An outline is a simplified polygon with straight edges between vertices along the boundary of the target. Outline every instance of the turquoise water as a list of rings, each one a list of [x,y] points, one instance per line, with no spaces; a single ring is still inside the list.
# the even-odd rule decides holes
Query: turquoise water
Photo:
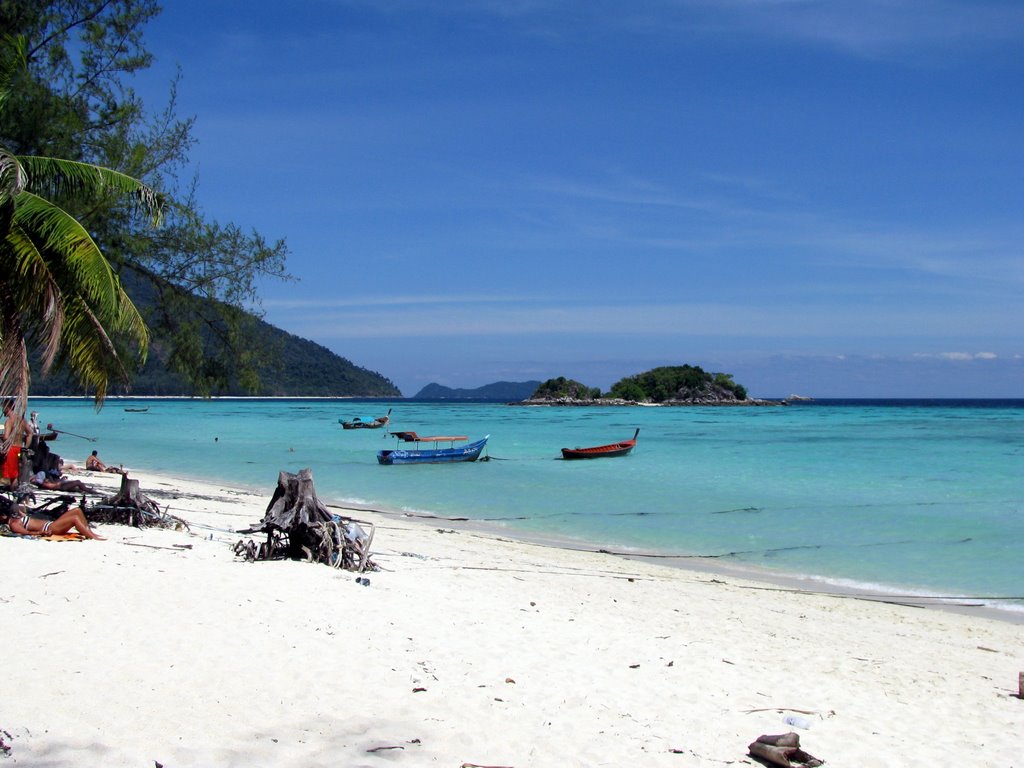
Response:
[[[1024,403],[829,403],[757,408],[532,408],[476,403],[353,402],[333,400],[184,400],[110,401],[98,414],[87,401],[34,399],[41,421],[97,441],[63,435],[52,449],[71,460],[80,462],[95,447],[105,461],[169,474],[231,482],[272,492],[279,472],[311,467],[319,496],[334,501],[481,520],[527,534],[555,536],[613,550],[717,557],[717,562],[901,593],[1005,597],[1024,596]],[[432,434],[490,435],[489,461],[471,465],[378,466],[374,452],[396,444],[383,430],[343,430],[337,419],[383,414],[392,407],[392,427]],[[641,428],[637,449],[627,458],[563,462],[559,449],[625,440]],[[1024,600],[999,606],[1024,612]],[[125,407],[148,408],[145,413],[125,412]]]

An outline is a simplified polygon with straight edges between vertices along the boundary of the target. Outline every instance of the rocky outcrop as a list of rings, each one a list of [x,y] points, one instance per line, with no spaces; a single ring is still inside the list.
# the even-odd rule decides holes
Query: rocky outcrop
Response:
[[[538,406],[633,406],[644,404],[633,401],[616,398],[584,398],[562,397],[545,397],[535,396],[523,401],[509,403],[509,405]]]
[[[676,392],[675,396],[662,403],[666,405],[736,405],[753,404],[750,398],[740,396],[735,390],[724,387],[711,381],[707,381],[698,386],[683,386]]]

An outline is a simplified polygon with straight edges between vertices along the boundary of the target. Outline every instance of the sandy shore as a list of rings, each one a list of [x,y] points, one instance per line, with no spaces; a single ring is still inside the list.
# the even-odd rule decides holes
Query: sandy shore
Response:
[[[781,590],[753,582],[514,541],[483,533],[364,512],[353,514],[376,525],[373,557],[382,568],[362,587],[351,573],[299,562],[244,563],[232,554],[236,529],[261,520],[274,484],[261,494],[137,472],[143,490],[192,524],[192,533],[101,526],[109,541],[57,542],[0,537],[0,620],[7,652],[0,703],[0,735],[14,765],[215,766],[688,766],[755,765],[746,748],[758,735],[796,730],[806,751],[834,766],[1024,766],[1024,702],[1015,696],[1024,662],[1021,625],[947,612]],[[92,474],[88,481],[113,489],[119,477]],[[788,714],[807,718],[809,729],[786,726]]]

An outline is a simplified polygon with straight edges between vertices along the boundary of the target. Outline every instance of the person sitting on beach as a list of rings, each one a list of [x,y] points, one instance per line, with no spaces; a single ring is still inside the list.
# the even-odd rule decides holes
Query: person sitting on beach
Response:
[[[72,480],[62,477],[58,479],[48,479],[44,472],[38,472],[32,476],[31,483],[37,487],[48,490],[54,490],[67,492],[84,493],[96,493],[95,489],[86,485],[80,480]]]
[[[112,473],[122,474],[126,474],[123,468],[119,468],[108,466],[99,459],[97,450],[93,450],[91,454],[86,460],[86,469],[92,471]]]
[[[53,521],[33,517],[26,513],[23,506],[12,502],[4,509],[0,509],[0,524],[6,524],[13,533],[21,535],[46,536],[51,535],[65,535],[73,530],[86,538],[105,541],[105,537],[96,534],[90,527],[87,519],[81,509],[77,507],[70,508]]]

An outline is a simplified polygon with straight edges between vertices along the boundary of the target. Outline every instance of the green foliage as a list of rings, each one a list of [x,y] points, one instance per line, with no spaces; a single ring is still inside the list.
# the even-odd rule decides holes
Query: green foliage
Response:
[[[659,367],[621,380],[611,387],[611,397],[634,401],[660,403],[670,401],[733,401],[746,399],[746,389],[734,382],[731,375],[722,373],[710,374],[697,366],[684,365]]]
[[[731,391],[736,395],[737,399],[743,400],[747,398],[747,392],[744,386],[735,383],[731,374],[719,372],[714,374],[714,385],[724,390]]]
[[[290,279],[285,270],[287,247],[282,239],[272,243],[256,232],[246,232],[236,225],[214,221],[204,214],[196,196],[197,179],[179,180],[179,174],[188,164],[194,119],[177,117],[177,78],[169,84],[167,103],[150,111],[129,85],[131,76],[150,67],[153,58],[144,45],[144,27],[161,12],[157,0],[0,0],[0,29],[24,36],[28,67],[18,74],[9,106],[0,113],[0,142],[21,155],[55,155],[104,166],[141,180],[165,200],[163,226],[155,231],[112,195],[82,197],[66,186],[53,189],[53,201],[84,224],[119,276],[137,296],[139,283],[149,281],[153,307],[145,316],[151,330],[162,335],[178,372],[189,381],[194,394],[214,391],[242,365],[238,375],[258,389],[257,371],[263,365],[262,346],[251,342],[245,331],[252,323],[238,318],[238,310],[258,308],[257,286],[262,279]],[[187,295],[213,301],[187,301]]]
[[[114,388],[111,393],[141,396],[305,396],[402,397],[401,393],[391,381],[377,373],[360,367],[313,342],[287,333],[253,316],[242,313],[237,319],[238,332],[248,340],[242,346],[249,346],[260,354],[240,363],[232,359],[203,358],[202,345],[193,341],[202,335],[201,328],[185,335],[187,340],[167,338],[167,331],[156,330],[152,338],[149,356],[145,364],[136,371],[130,388]],[[33,393],[37,395],[89,394],[63,371],[49,376],[34,378]],[[154,308],[136,297],[141,312],[149,314]]]
[[[599,388],[591,388],[577,381],[562,376],[543,382],[534,392],[530,399],[564,399],[587,400],[600,398],[601,393]]]
[[[89,388],[100,405],[112,380],[127,379],[125,360],[134,352],[144,360],[148,341],[147,328],[90,231],[64,205],[86,206],[99,201],[113,208],[121,200],[134,198],[134,204],[121,208],[122,216],[138,218],[140,210],[152,220],[158,218],[162,201],[154,189],[125,174],[90,163],[19,154],[0,141],[0,273],[5,277],[0,287],[0,393],[16,395],[21,408],[27,399],[30,376],[29,351],[36,348],[43,373],[56,364],[66,366],[84,387]],[[0,121],[13,110],[12,87],[24,69],[25,42],[5,35],[0,41]]]

